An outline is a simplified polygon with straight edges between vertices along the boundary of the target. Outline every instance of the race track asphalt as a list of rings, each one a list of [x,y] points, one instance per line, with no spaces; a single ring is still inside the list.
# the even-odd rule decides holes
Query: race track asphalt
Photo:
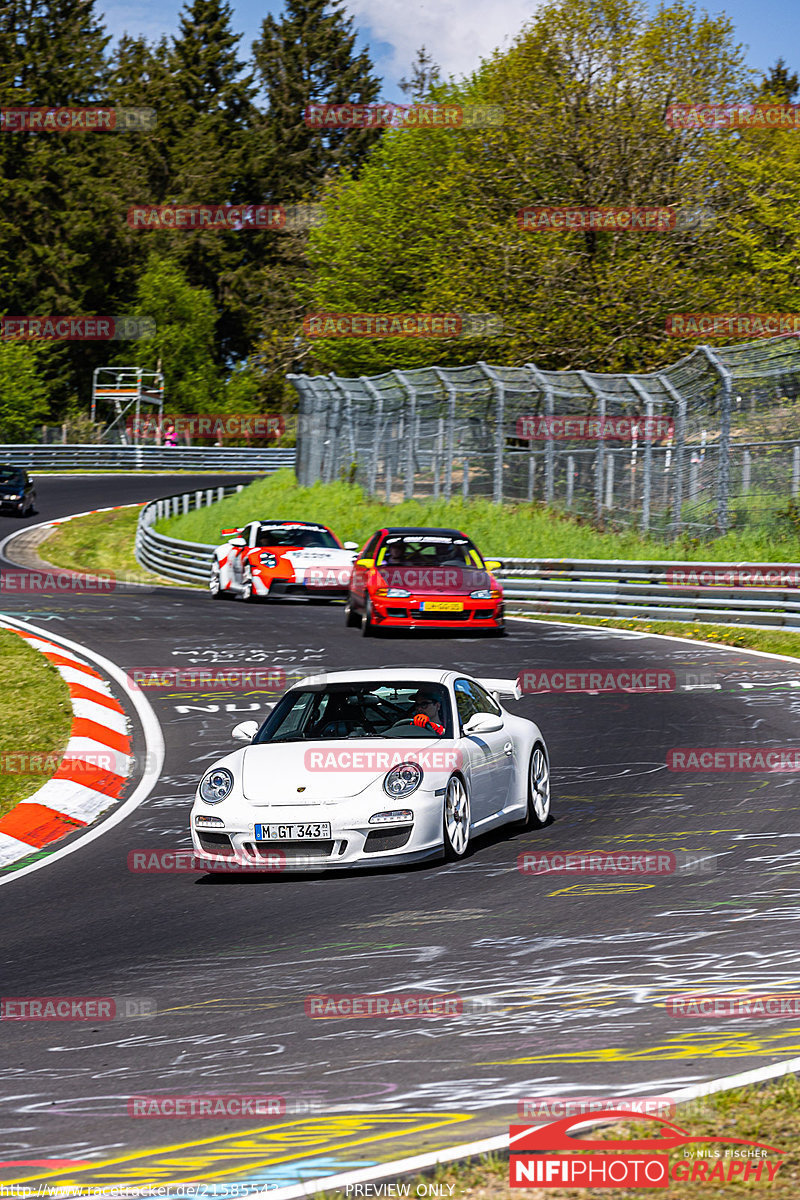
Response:
[[[158,1006],[153,1019],[105,1022],[3,1022],[2,1155],[5,1164],[49,1162],[45,1167],[0,1166],[0,1180],[196,1179],[283,1180],[420,1149],[503,1132],[523,1097],[652,1094],[800,1055],[798,1019],[682,1018],[669,1014],[666,997],[690,991],[785,991],[797,983],[796,953],[788,934],[799,914],[796,775],[671,773],[664,764],[672,747],[791,747],[798,739],[797,669],[756,655],[614,631],[515,621],[504,640],[432,635],[365,640],[345,626],[341,605],[214,603],[206,593],[158,587],[144,593],[3,600],[2,611],[87,646],[123,667],[265,665],[310,670],[439,664],[499,678],[537,667],[662,667],[677,671],[681,689],[657,694],[541,694],[508,704],[541,724],[552,760],[554,820],[544,830],[487,835],[457,864],[310,877],[132,873],[127,865],[130,850],[186,848],[192,791],[203,768],[229,749],[233,724],[266,711],[269,696],[148,692],[167,741],[164,774],[146,802],[126,820],[84,848],[0,887],[2,996],[146,996]],[[436,1019],[310,1019],[303,1008],[307,994],[389,991],[491,996],[495,1006],[474,1015]],[[712,854],[703,872],[632,878],[521,874],[516,856],[529,852],[658,851]],[[133,1096],[213,1094],[283,1097],[282,1128],[293,1120],[302,1135],[285,1154],[275,1150],[265,1120],[138,1119],[128,1115]],[[38,520],[193,488],[193,478],[40,478]],[[0,537],[23,524],[3,517]]]

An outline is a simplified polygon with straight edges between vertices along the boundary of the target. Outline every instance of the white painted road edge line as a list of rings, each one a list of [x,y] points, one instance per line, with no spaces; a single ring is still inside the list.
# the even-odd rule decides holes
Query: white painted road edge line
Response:
[[[291,1186],[249,1193],[249,1200],[299,1200],[323,1191],[342,1190],[346,1187],[421,1171],[437,1165],[487,1154],[496,1151],[506,1152],[509,1147],[509,1134],[501,1134],[490,1138],[396,1160],[371,1167],[305,1181]],[[720,1092],[767,1081],[800,1071],[800,1057],[783,1062],[724,1077],[671,1092],[661,1093],[661,1097],[682,1103]],[[588,1119],[575,1128],[586,1129],[609,1123]],[[530,1128],[538,1128],[548,1123],[543,1122],[539,1125],[530,1124]]]
[[[633,640],[639,640],[645,638],[655,638],[672,641],[696,648],[706,647],[734,653],[740,653],[797,664],[800,662],[800,656],[790,656],[761,651],[742,646],[731,646],[724,643],[699,639],[693,639],[642,630],[629,630],[616,627],[567,622],[547,619],[533,622],[526,616],[507,616],[506,620],[515,620],[529,624],[551,624],[567,629],[577,630],[584,629],[603,632],[611,635],[618,634]],[[770,627],[756,626],[741,626],[733,625],[726,627],[732,629],[745,628],[770,631]],[[778,629],[779,632],[800,632],[800,630],[788,630]],[[721,624],[718,622],[708,622],[705,624]],[[651,618],[630,618],[646,620]]]
[[[6,878],[0,877],[0,886],[12,883],[18,879],[71,854],[98,838],[125,819],[147,798],[159,779],[164,762],[165,746],[161,727],[153,709],[143,693],[128,690],[126,673],[118,665],[84,646],[24,621],[3,614],[3,619],[10,627],[21,629],[56,643],[94,663],[119,684],[121,689],[128,694],[140,720],[145,740],[145,769],[138,785],[130,797],[97,825],[91,827],[67,846],[48,854],[42,859],[9,874]]]

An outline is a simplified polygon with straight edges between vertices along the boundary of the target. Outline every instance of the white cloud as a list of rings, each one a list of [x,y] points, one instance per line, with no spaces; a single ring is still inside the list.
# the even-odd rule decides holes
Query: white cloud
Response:
[[[347,10],[354,18],[362,38],[370,46],[377,69],[384,79],[384,98],[389,99],[399,78],[408,77],[418,48],[423,45],[442,70],[443,77],[465,75],[477,69],[480,59],[488,56],[497,48],[507,48],[538,7],[537,0],[457,0],[433,0],[429,3],[412,0],[348,0]],[[379,52],[378,43],[388,43],[387,47],[381,46]]]

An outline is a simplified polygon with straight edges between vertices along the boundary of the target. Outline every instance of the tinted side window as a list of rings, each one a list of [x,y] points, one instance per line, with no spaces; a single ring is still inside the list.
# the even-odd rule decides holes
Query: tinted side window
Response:
[[[474,682],[471,686],[473,693],[476,695],[477,701],[480,705],[478,711],[495,715],[500,715],[501,711],[498,705],[490,694],[484,688]]]
[[[455,682],[454,687],[459,718],[462,725],[466,724],[475,713],[482,711],[478,705],[477,698],[469,681],[460,679]]]
[[[371,537],[364,548],[360,553],[358,557],[361,558],[374,558],[375,551],[380,535],[381,534],[377,533]]]

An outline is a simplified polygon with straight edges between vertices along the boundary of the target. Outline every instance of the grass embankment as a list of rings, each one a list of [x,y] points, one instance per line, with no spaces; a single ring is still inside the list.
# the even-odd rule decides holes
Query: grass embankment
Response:
[[[15,804],[29,796],[51,777],[67,744],[72,722],[72,710],[67,686],[52,663],[29,645],[16,632],[0,629],[0,795],[0,815],[7,813]],[[34,774],[20,772],[31,765],[27,760],[28,755],[48,756],[46,764],[50,769]]]
[[[605,532],[540,505],[518,504],[496,505],[486,499],[412,500],[389,505],[367,496],[359,487],[341,482],[298,488],[293,471],[284,469],[252,483],[241,492],[211,507],[160,521],[158,531],[186,540],[218,544],[222,528],[244,524],[255,518],[303,519],[327,524],[343,540],[353,540],[362,545],[370,534],[385,524],[459,527],[478,544],[485,556],[518,557],[664,559],[695,561],[800,561],[800,534],[790,518],[774,515],[767,527],[737,530],[707,543],[688,538],[672,543],[641,537],[635,532]]]
[[[741,1138],[766,1144],[784,1151],[782,1164],[771,1184],[764,1169],[761,1180],[722,1182],[672,1181],[668,1192],[661,1189],[599,1188],[539,1188],[534,1185],[511,1189],[508,1184],[509,1170],[508,1159],[493,1155],[473,1164],[439,1167],[434,1174],[410,1181],[410,1196],[433,1194],[431,1182],[452,1187],[452,1193],[443,1186],[438,1194],[458,1200],[465,1196],[478,1200],[568,1200],[627,1200],[639,1194],[650,1196],[670,1195],[683,1200],[708,1200],[713,1197],[768,1197],[772,1200],[797,1200],[800,1190],[800,1089],[795,1076],[788,1076],[766,1086],[725,1092],[678,1110],[673,1122],[695,1137]],[[653,1138],[657,1126],[653,1123],[634,1122],[583,1133],[579,1136],[597,1139],[599,1152],[605,1139]],[[692,1160],[684,1157],[682,1147],[670,1154],[670,1170],[680,1161],[688,1165],[682,1169],[691,1176]],[[778,1155],[768,1153],[766,1157],[744,1160],[752,1164],[778,1161]],[[709,1172],[716,1162],[732,1161],[723,1157],[704,1160]],[[344,1192],[327,1192],[326,1200],[344,1200]],[[724,1156],[726,1147],[718,1147]],[[696,1152],[690,1144],[689,1153]]]
[[[78,572],[112,576],[121,582],[153,583],[160,579],[140,566],[134,555],[135,535],[141,504],[76,518],[56,527],[54,531],[39,547],[41,558],[54,565]]]

